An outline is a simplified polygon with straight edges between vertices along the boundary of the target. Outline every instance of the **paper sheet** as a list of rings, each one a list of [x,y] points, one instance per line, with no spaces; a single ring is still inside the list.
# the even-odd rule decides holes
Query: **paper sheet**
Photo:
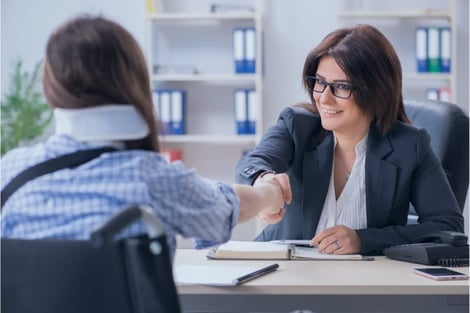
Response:
[[[236,284],[235,280],[240,277],[258,270],[264,266],[217,266],[195,265],[176,265],[174,269],[174,279],[176,283],[183,284],[195,284],[217,286],[235,286]]]

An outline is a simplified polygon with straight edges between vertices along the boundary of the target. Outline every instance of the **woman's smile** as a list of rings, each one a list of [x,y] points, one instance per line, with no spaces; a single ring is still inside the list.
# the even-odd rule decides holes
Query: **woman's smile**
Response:
[[[327,116],[325,117],[332,116],[336,116],[344,112],[343,110],[334,109],[326,107],[322,105],[320,105],[320,110],[322,114],[322,116]]]

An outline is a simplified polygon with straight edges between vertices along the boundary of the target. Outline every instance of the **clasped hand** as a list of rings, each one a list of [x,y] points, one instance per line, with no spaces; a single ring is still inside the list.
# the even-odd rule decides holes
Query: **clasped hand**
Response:
[[[283,217],[285,213],[284,203],[291,203],[292,196],[289,179],[288,175],[283,173],[277,174],[270,173],[260,177],[255,181],[254,186],[261,184],[276,184],[279,188],[279,192],[278,197],[272,199],[274,204],[273,206],[262,211],[258,215],[258,217],[268,224],[273,224],[279,222]]]

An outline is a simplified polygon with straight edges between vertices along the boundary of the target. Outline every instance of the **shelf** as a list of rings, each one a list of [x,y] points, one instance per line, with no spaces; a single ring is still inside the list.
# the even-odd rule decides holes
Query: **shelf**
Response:
[[[426,73],[406,72],[408,73],[403,73],[403,77],[404,79],[417,80],[448,80],[448,81],[452,80],[452,75],[449,73],[442,73],[438,72],[434,73]]]
[[[152,75],[151,79],[155,82],[173,81],[176,82],[178,81],[183,82],[218,82],[235,83],[239,82],[243,83],[247,82],[254,83],[257,78],[256,74],[159,74],[155,75]]]
[[[257,135],[195,135],[164,135],[159,137],[162,142],[171,143],[200,143],[223,144],[229,144],[227,145],[236,144],[255,144],[257,141]]]
[[[154,21],[163,21],[161,22],[169,21],[167,22],[175,21],[179,22],[200,21],[231,21],[250,20],[254,20],[256,17],[255,13],[244,12],[246,13],[169,13],[151,14],[147,14],[147,18]]]
[[[435,19],[436,18],[451,19],[452,14],[447,10],[424,9],[422,10],[414,10],[392,11],[366,11],[368,10],[352,11],[348,12],[344,11],[339,13],[338,16],[340,18],[431,18]]]
[[[208,0],[193,1],[181,0],[161,0],[166,11],[144,15],[146,30],[147,61],[153,91],[178,89],[185,91],[183,117],[185,124],[185,135],[162,134],[159,139],[163,145],[183,152],[185,164],[197,169],[200,175],[226,181],[233,179],[233,167],[246,150],[251,149],[257,144],[262,136],[263,124],[263,21],[262,2],[257,0],[242,1],[255,11],[219,12],[214,13],[205,11],[213,3]],[[234,48],[234,29],[255,29],[255,47],[249,51],[255,54],[256,73],[235,73]],[[236,116],[236,112],[244,113],[252,118],[245,123],[247,128],[255,123],[255,134],[237,135],[237,127],[242,127]],[[257,108],[247,104],[244,108],[239,105],[236,111],[235,94],[242,90],[245,94],[244,101],[257,104]],[[165,121],[170,120],[174,113],[169,102],[170,109],[165,109]],[[159,97],[158,104],[157,112],[161,112],[161,102]],[[226,3],[238,4],[239,0],[231,0]],[[254,98],[250,95],[252,90],[256,93]]]

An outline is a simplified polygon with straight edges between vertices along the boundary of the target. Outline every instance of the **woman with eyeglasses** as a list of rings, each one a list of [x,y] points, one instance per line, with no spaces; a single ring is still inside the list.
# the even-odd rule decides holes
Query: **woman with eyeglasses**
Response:
[[[434,231],[445,230],[464,232],[464,220],[439,160],[432,150],[428,133],[411,125],[405,113],[402,92],[402,75],[400,61],[392,45],[380,31],[370,25],[359,25],[352,28],[339,29],[326,36],[319,45],[306,56],[303,72],[303,84],[312,102],[285,108],[275,125],[268,129],[258,146],[237,164],[237,182],[251,184],[277,173],[288,173],[292,192],[292,202],[286,206],[282,222],[260,213],[259,217],[269,224],[256,239],[262,241],[281,239],[307,239],[323,253],[342,254],[381,254],[383,249],[393,245],[415,242],[422,236]],[[411,202],[419,216],[419,225],[407,225],[407,216]]]

